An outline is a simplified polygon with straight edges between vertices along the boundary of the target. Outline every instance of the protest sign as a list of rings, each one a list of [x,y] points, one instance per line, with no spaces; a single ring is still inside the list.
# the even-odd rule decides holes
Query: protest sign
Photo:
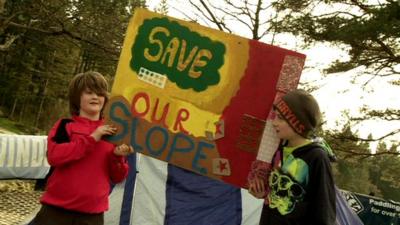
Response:
[[[262,157],[263,148],[261,143],[274,100],[287,91],[296,87],[304,64],[305,56],[299,53],[205,27],[195,23],[180,20],[138,8],[129,24],[111,93],[111,98],[104,112],[107,122],[118,126],[118,133],[108,139],[115,143],[126,143],[132,145],[135,151],[173,164],[191,171],[241,187],[245,187],[246,179],[253,161]]]

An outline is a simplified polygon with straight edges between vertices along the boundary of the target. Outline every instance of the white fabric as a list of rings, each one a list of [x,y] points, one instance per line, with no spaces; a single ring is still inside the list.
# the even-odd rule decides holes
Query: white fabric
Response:
[[[141,155],[138,165],[138,172],[136,179],[136,187],[131,220],[131,224],[150,225],[163,225],[164,221],[166,202],[165,194],[167,177],[167,163],[156,159]]]
[[[16,178],[27,179],[37,179],[44,178],[48,172],[50,167],[46,159],[47,143],[47,136],[19,135],[0,134],[0,179]]]
[[[104,215],[104,224],[117,225],[119,225],[119,223],[121,212],[121,207],[123,199],[124,191],[125,181],[115,185],[109,198],[109,209]]]
[[[168,172],[167,163],[162,161],[138,154],[137,166],[138,170],[135,185],[137,187],[126,187],[125,181],[116,185],[110,195],[110,208],[105,214],[105,224],[110,225],[120,225],[121,208],[124,199],[124,188],[130,188],[134,189],[134,194],[130,219],[130,225],[163,225],[166,205],[166,184]],[[17,135],[2,135],[0,137],[0,179],[5,179],[9,178],[14,179],[22,178],[27,179],[40,179],[45,177],[48,172],[50,167],[46,160],[47,142],[47,136]],[[263,201],[253,198],[246,190],[241,189],[242,203],[242,225],[254,225],[258,224]],[[35,216],[37,209],[21,224],[26,224]]]
[[[131,225],[164,225],[165,208],[166,204],[165,199],[166,199],[165,194],[167,175],[167,164],[168,163],[142,155],[139,161],[139,172],[136,181],[136,185],[135,196],[133,206],[133,213],[131,219]],[[263,200],[256,199],[252,196],[244,189],[241,190],[242,196],[242,221],[241,225],[257,225],[260,218]]]

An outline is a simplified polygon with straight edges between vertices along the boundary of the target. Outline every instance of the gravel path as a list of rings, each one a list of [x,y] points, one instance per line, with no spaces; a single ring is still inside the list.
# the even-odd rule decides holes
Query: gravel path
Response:
[[[42,193],[43,192],[38,191],[34,191],[34,187],[35,181],[31,180],[0,180],[0,225],[22,225],[28,219],[33,216],[40,206],[39,199]],[[5,129],[0,127],[0,134],[16,134]]]
[[[21,223],[26,220],[33,215],[33,214],[40,207],[39,198],[43,192],[34,191],[34,181],[26,180],[27,181],[17,180],[0,180],[0,225],[22,225]]]

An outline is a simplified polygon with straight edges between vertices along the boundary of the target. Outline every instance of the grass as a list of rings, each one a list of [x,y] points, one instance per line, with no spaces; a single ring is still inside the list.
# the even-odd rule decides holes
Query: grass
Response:
[[[46,135],[47,133],[47,131],[45,130],[41,130],[35,127],[26,125],[27,124],[16,122],[8,118],[2,117],[0,117],[0,134],[5,132],[1,132],[1,130],[8,132],[17,134],[22,135]]]
[[[32,134],[33,131],[34,133],[34,129],[30,127],[24,125],[11,120],[7,118],[0,117],[0,127],[3,131],[4,130],[17,134]]]

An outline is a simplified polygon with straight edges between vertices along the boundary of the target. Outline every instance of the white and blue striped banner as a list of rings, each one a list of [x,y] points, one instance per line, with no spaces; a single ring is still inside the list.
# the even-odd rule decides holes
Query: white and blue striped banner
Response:
[[[256,199],[245,190],[194,173],[174,166],[163,161],[141,155],[137,165],[138,173],[131,172],[125,183],[115,187],[111,195],[110,209],[105,215],[105,224],[110,225],[257,225],[260,217],[263,201]],[[339,190],[336,190],[337,207],[336,225],[362,225],[363,223],[357,215],[350,207]],[[135,156],[129,156],[129,163],[135,163]],[[132,171],[135,165],[131,164]],[[136,181],[131,180],[136,176]]]
[[[257,225],[259,220],[263,200],[258,200],[248,194],[247,191],[222,182],[205,177],[152,158],[141,155],[138,161],[138,171],[136,178],[136,182],[130,182],[134,176],[130,176],[124,184],[117,185],[114,189],[110,197],[110,209],[105,216],[105,224],[110,225],[198,225]],[[125,192],[121,189],[125,186]],[[135,188],[131,187],[135,183]],[[132,155],[130,159],[135,158]]]
[[[139,154],[133,154],[128,157],[130,168],[129,175],[125,181],[114,186],[110,196],[110,208],[105,214],[105,225],[254,225],[258,224],[262,208],[263,200],[255,199],[245,190],[174,166],[162,161]],[[0,135],[0,179],[43,179],[50,169],[46,159],[47,136],[19,135]],[[341,194],[337,189],[337,225],[363,225],[359,217],[355,214]],[[28,219],[21,224],[27,224],[34,215],[33,213]]]

